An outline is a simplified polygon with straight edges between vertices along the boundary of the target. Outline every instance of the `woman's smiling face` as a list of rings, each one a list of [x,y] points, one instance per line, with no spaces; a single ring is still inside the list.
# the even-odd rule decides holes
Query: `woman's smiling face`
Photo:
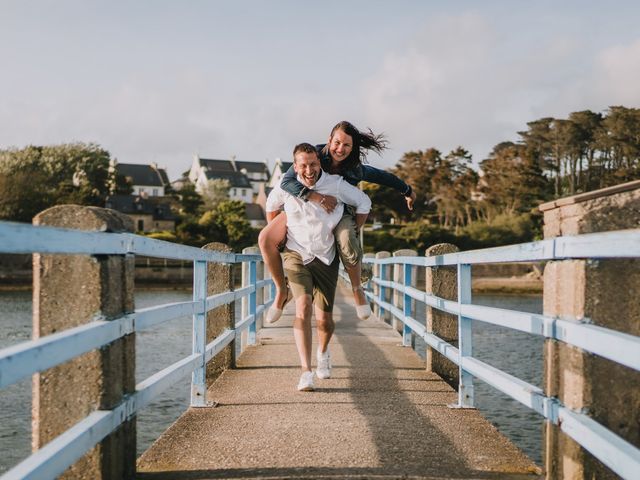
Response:
[[[329,139],[329,152],[332,159],[336,162],[342,162],[349,156],[353,148],[353,138],[338,128]]]

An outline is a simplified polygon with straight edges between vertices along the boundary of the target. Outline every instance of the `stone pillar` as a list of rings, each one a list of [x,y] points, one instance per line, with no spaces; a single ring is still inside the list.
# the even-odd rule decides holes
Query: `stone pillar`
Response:
[[[376,264],[374,266],[374,277],[384,280],[389,280],[391,276],[392,265],[387,265],[385,268],[385,274],[383,279],[381,275],[382,269],[382,265]],[[389,312],[385,310],[381,314],[381,310],[377,303],[374,306],[374,314],[381,320],[386,321],[392,317]],[[375,254],[375,259],[381,259],[388,258],[391,256],[390,252],[384,251],[380,251]],[[391,297],[391,292],[389,288],[386,288],[384,301],[390,301]],[[376,284],[374,286],[374,293],[378,299],[379,298],[380,292],[380,286]]]
[[[116,255],[56,255],[34,254],[33,317],[33,339],[38,338],[91,322],[98,315],[112,319],[134,311],[134,260],[132,256]],[[55,367],[33,376],[32,429],[32,449],[37,450],[94,411],[100,409],[112,409],[121,402],[124,395],[135,392],[135,334],[130,334],[100,349],[94,350]],[[135,418],[124,423],[62,474],[59,479],[133,479],[135,475],[136,449]],[[129,217],[112,210],[72,205],[61,205],[45,210],[34,217],[33,224],[100,232],[133,232],[133,224]]]
[[[457,267],[453,266],[446,266],[426,267],[425,278],[425,293],[449,300],[457,300]],[[456,315],[446,313],[435,308],[426,306],[426,322],[427,332],[432,333],[454,346],[458,347],[458,323]],[[427,370],[437,373],[450,385],[457,390],[459,381],[459,370],[457,365],[438,352],[427,346],[426,365]],[[434,245],[425,251],[425,257],[431,257],[460,251],[455,245],[443,243]]]
[[[235,329],[235,301],[210,310],[207,314],[206,343],[210,343],[227,328]],[[234,290],[233,264],[208,262],[207,269],[207,296],[209,296]],[[235,340],[215,357],[211,359],[207,365],[206,373],[207,389],[224,370],[235,367]],[[217,242],[213,242],[203,246],[202,249],[226,253],[232,253],[231,248],[225,244]]]
[[[583,411],[610,430],[636,446],[640,446],[640,408],[640,373],[559,341],[547,340],[545,344],[545,394],[556,398],[569,408]],[[544,273],[544,314],[567,320],[590,319],[592,324],[635,335],[640,335],[640,303],[637,298],[640,287],[640,259],[607,259],[603,260],[570,260],[547,262]],[[544,212],[544,239],[562,236],[635,228],[640,225],[640,180],[609,188],[577,195],[541,205],[540,209]],[[545,463],[547,478],[598,479],[619,478],[556,426],[546,421],[545,430]]]
[[[404,283],[404,265],[396,264],[393,267],[393,281],[402,284]],[[404,307],[404,294],[396,290],[393,290],[393,305],[402,311]],[[417,256],[417,252],[415,250],[407,249],[403,249],[393,252],[393,257],[413,257]],[[403,331],[404,323],[393,316],[392,325],[396,331],[401,332]],[[415,278],[415,272],[417,267],[413,266],[412,269],[412,278]]]

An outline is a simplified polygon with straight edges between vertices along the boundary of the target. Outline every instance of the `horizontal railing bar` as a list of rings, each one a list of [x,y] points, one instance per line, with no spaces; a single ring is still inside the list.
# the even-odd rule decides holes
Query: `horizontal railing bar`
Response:
[[[116,254],[134,254],[155,257],[195,261],[200,260],[219,263],[236,263],[238,254],[217,252],[159,240],[128,233],[118,233],[92,232],[55,227],[34,225],[11,222],[0,222],[0,237],[4,238],[0,246],[0,252],[7,253],[83,254],[93,255]]]
[[[253,285],[250,285],[243,287],[236,290],[235,289],[236,299],[240,299],[247,296],[257,290],[256,289]]]
[[[240,296],[237,294],[241,291],[230,291],[213,295],[206,298],[206,312],[210,311],[218,307],[223,305],[228,304],[236,300]]]
[[[256,317],[256,315],[252,314],[243,319],[237,323],[236,322],[235,328],[236,336],[238,335],[253,322]]]
[[[262,258],[261,254],[235,254],[236,262],[242,262],[257,261],[261,262]]]
[[[389,257],[382,259],[370,257],[363,259],[364,263],[379,264],[408,264],[427,267],[440,266],[451,266],[460,264],[504,263],[517,262],[556,260],[575,258],[619,258],[640,257],[640,230],[636,229],[577,235],[507,246],[452,253],[430,257]]]
[[[53,367],[89,351],[102,346],[132,332],[134,328],[133,321],[129,315],[110,321],[96,320],[86,324],[43,337],[39,339],[25,342],[0,350],[0,388],[14,383],[30,375]]]
[[[201,354],[194,353],[172,364],[147,378],[136,385],[136,391],[135,398],[131,407],[130,414],[136,413],[153,401],[162,392],[182,378],[190,374],[193,370],[199,366],[202,360]]]
[[[140,331],[177,318],[193,315],[201,310],[201,302],[186,301],[188,302],[178,302],[160,305],[137,310],[132,315],[135,319],[135,330]]]
[[[0,480],[39,480],[43,478],[56,478],[94,446],[120,425],[124,421],[125,405],[121,404],[116,409],[107,411],[103,410],[94,411],[74,426],[38,450],[1,476]]]
[[[463,304],[460,308],[460,314],[467,318],[532,334],[539,335],[543,335],[551,330],[550,324],[554,322],[553,318],[538,314],[517,311],[506,309],[470,304]]]
[[[155,374],[136,385],[136,393],[128,397],[114,409],[109,411],[101,410],[94,412],[40,449],[0,477],[1,480],[55,478],[81,457],[96,444],[116,429],[126,420],[150,403],[163,391],[181,378],[191,373],[201,360],[201,354],[192,354]]]
[[[542,415],[545,414],[544,402],[545,396],[541,389],[518,378],[494,367],[474,357],[462,357],[462,368],[477,378],[483,381],[498,390],[508,395],[519,402]]]
[[[636,478],[640,469],[640,450],[586,415],[572,411],[563,405],[558,408],[558,424],[561,430],[571,437],[618,475],[626,479]]]
[[[273,284],[273,280],[269,278],[268,279],[260,280],[256,282],[256,288],[260,288],[265,287],[269,285]]]
[[[556,319],[553,338],[564,342],[636,370],[640,371],[640,337],[635,336],[598,326],[576,322]]]
[[[207,362],[217,355],[219,353],[236,338],[235,330],[229,329],[225,329],[221,334],[216,337],[213,341],[206,345],[205,354],[205,362]]]
[[[640,370],[640,338],[635,336],[609,329],[575,321],[567,321],[543,315],[485,306],[470,304],[462,304],[424,293],[412,287],[406,287],[402,284],[395,282],[385,282],[392,288],[428,305],[450,314],[463,316],[467,318],[507,328],[562,341],[636,370]],[[403,322],[404,314],[398,313],[396,317]],[[379,304],[378,298],[370,297]],[[383,307],[391,311],[390,307]]]

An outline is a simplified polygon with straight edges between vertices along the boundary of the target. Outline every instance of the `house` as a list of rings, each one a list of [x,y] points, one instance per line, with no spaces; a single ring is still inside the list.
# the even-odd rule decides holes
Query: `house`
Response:
[[[253,195],[258,194],[260,186],[268,183],[270,179],[270,175],[268,165],[264,162],[234,161],[236,168],[239,172],[244,173],[252,184]]]
[[[165,196],[167,188],[170,184],[165,168],[159,168],[156,163],[146,164],[132,164],[120,163],[113,159],[110,164],[110,168],[115,170],[117,174],[126,178],[133,188],[132,195],[147,196]]]
[[[231,187],[229,191],[229,198],[232,200],[239,200],[245,203],[253,203],[254,187],[248,175],[250,173],[247,165],[255,162],[237,162],[242,164],[245,172],[238,170],[235,160],[221,160],[202,158],[198,155],[194,155],[189,174],[189,179],[195,185],[197,193],[202,193],[210,180],[221,179],[228,180]],[[252,168],[251,173],[256,178],[260,173],[257,168]]]
[[[172,211],[172,199],[169,197],[161,197],[142,195],[124,195],[118,194],[107,197],[104,207],[116,210],[129,216],[133,220],[136,231],[141,232],[175,231],[175,227],[177,218]]]
[[[267,187],[273,188],[278,185],[279,185],[283,175],[293,166],[293,162],[283,162],[279,157],[276,161],[272,175]]]
[[[246,217],[250,224],[254,228],[260,228],[265,227],[267,223],[264,212],[263,208],[261,205],[254,203],[246,203],[245,206],[245,213]]]

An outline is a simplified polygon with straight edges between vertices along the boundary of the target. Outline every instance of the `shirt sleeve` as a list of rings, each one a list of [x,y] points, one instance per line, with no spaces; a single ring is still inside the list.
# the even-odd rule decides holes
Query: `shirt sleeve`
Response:
[[[267,198],[265,208],[267,212],[272,212],[280,210],[283,206],[285,202],[285,194],[280,187],[275,187],[269,194]]]
[[[411,192],[411,187],[398,177],[391,173],[377,168],[370,165],[362,165],[362,180],[373,183],[390,187],[398,191],[403,195],[409,195]]]
[[[337,185],[337,196],[344,204],[355,206],[357,214],[369,214],[371,207],[371,200],[365,193],[358,188],[348,183],[344,178],[340,178]]]

